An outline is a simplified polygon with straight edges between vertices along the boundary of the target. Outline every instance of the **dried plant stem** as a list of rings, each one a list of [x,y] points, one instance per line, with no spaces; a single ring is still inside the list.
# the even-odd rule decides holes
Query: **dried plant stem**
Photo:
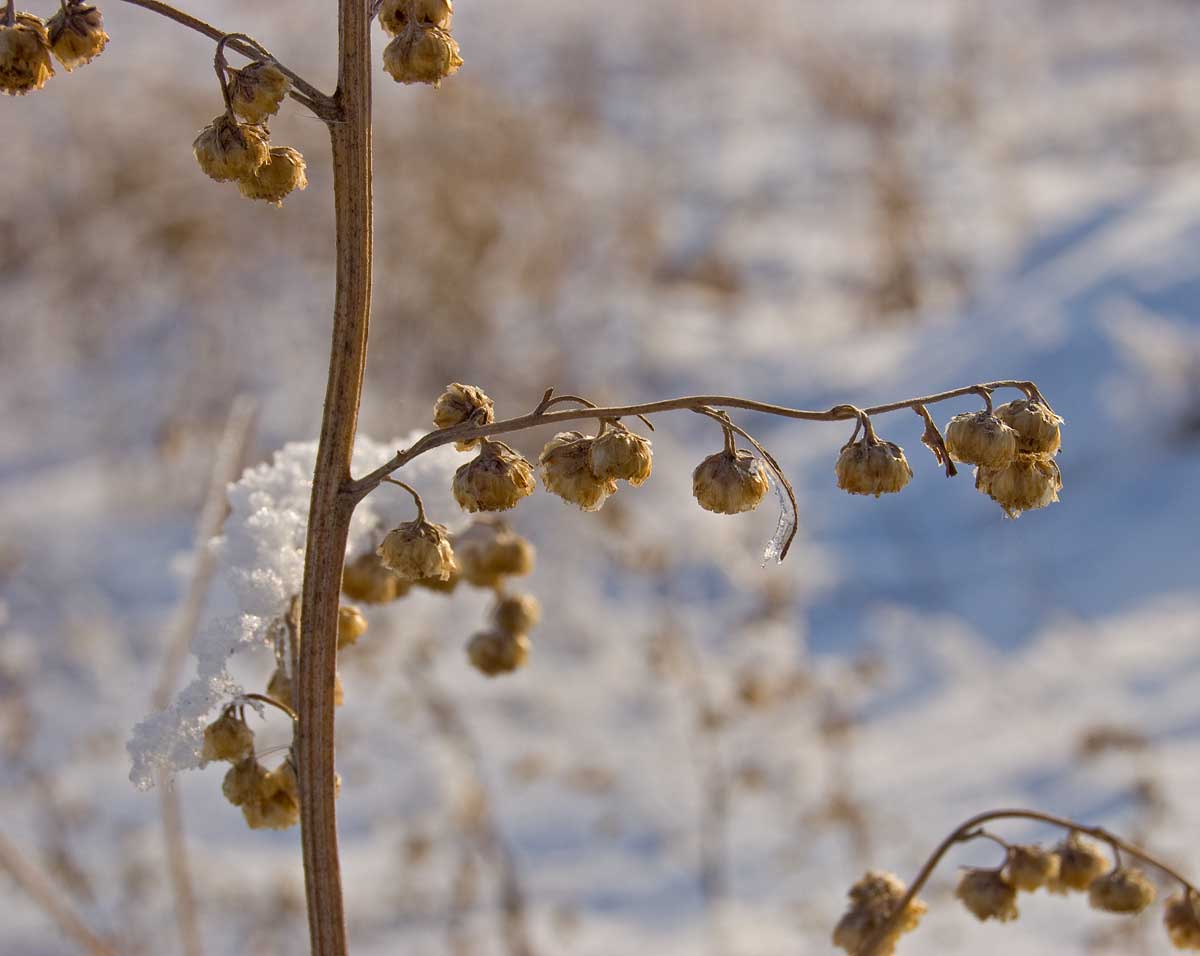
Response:
[[[60,897],[55,888],[45,875],[31,865],[6,838],[0,835],[0,868],[7,871],[16,884],[40,907],[61,930],[91,956],[117,956],[117,950],[89,929],[76,913]]]
[[[998,819],[1026,819],[1048,824],[1070,831],[1077,831],[1108,844],[1114,850],[1114,854],[1125,853],[1160,871],[1180,883],[1185,890],[1194,895],[1198,892],[1195,886],[1172,867],[1151,854],[1103,828],[1079,823],[1069,819],[1038,811],[1022,809],[998,809],[979,814],[965,821],[943,840],[924,863],[910,886],[894,908],[893,915],[877,932],[861,951],[860,956],[873,956],[880,943],[888,936],[893,924],[905,911],[908,905],[922,889],[945,854],[955,845],[982,837],[994,840],[993,835],[982,829],[983,824]]]

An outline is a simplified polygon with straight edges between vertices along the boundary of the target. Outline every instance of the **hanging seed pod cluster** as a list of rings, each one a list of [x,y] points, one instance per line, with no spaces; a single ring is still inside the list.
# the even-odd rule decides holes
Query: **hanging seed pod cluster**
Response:
[[[453,11],[451,0],[384,0],[379,9],[379,23],[392,39],[383,50],[383,68],[396,82],[408,84],[419,83],[439,87],[442,80],[456,72],[463,64],[458,45],[451,34]]]
[[[0,91],[7,95],[23,95],[43,88],[47,80],[55,75],[53,61],[57,60],[68,73],[90,62],[102,53],[109,40],[99,9],[80,0],[63,0],[58,11],[47,20],[27,12],[16,12],[12,4],[8,3],[0,17]]]

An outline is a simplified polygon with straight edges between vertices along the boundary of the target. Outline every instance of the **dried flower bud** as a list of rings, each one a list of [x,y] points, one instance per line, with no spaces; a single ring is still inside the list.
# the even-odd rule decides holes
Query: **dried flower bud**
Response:
[[[880,871],[868,871],[847,893],[852,903],[839,921],[833,933],[832,942],[851,956],[858,956],[895,912],[906,891],[905,884],[893,874]],[[873,951],[876,956],[891,956],[900,935],[915,929],[927,908],[924,903],[914,898],[907,905],[904,912]]]
[[[981,922],[992,918],[1003,923],[1019,917],[1016,902],[1016,889],[1006,881],[1000,870],[984,869],[966,869],[954,893]]]
[[[597,478],[590,469],[589,456],[595,438],[573,431],[559,433],[545,445],[539,457],[539,470],[543,484],[547,490],[586,511],[597,511],[607,498],[618,489],[614,480]]]
[[[369,604],[377,604],[390,602],[406,594],[411,586],[409,582],[404,580],[384,566],[381,558],[374,552],[366,552],[344,566],[342,581],[342,591],[348,598]]]
[[[891,442],[864,438],[849,444],[842,450],[835,467],[838,487],[852,494],[873,495],[878,498],[881,494],[900,492],[914,475],[901,447]]]
[[[230,103],[235,113],[248,123],[261,124],[277,112],[291,88],[291,80],[273,60],[255,60],[241,69],[227,68]]]
[[[478,587],[498,587],[507,576],[522,576],[532,572],[536,554],[534,547],[528,540],[512,531],[505,524],[478,521],[455,539],[457,554],[464,578],[471,584]]]
[[[254,799],[259,792],[267,775],[268,771],[251,756],[232,766],[225,776],[222,785],[222,791],[227,801],[236,806],[242,806],[248,801]]]
[[[16,14],[15,21],[11,27],[0,24],[0,92],[10,95],[22,95],[42,88],[48,78],[55,75],[51,59],[51,46],[46,26],[40,18],[32,14],[22,12]]]
[[[769,483],[765,466],[761,460],[743,449],[734,453],[724,450],[704,459],[693,472],[693,494],[703,509],[720,514],[736,514],[755,509],[767,494]]]
[[[591,472],[599,479],[624,480],[635,486],[641,485],[650,477],[652,469],[652,452],[649,440],[622,427],[618,427],[604,432],[595,438],[590,447],[588,460]]]
[[[380,24],[389,35],[396,36],[403,32],[412,22],[426,26],[435,26],[450,30],[453,11],[451,0],[384,0],[379,12]]]
[[[999,468],[976,468],[976,488],[990,497],[1001,505],[1008,517],[1015,519],[1024,511],[1039,509],[1058,501],[1058,493],[1062,488],[1061,471],[1052,459],[1033,456],[1020,456],[1009,464]]]
[[[1016,457],[1018,440],[1015,431],[987,411],[956,415],[945,427],[945,442],[947,450],[955,461],[987,467],[1000,467],[1009,463]]]
[[[268,160],[249,176],[239,179],[238,186],[242,195],[250,199],[264,201],[280,207],[284,198],[293,191],[305,189],[307,185],[306,166],[302,153],[291,147],[274,147],[269,150]]]
[[[494,421],[494,402],[478,387],[452,382],[434,404],[433,422],[437,428],[442,429],[453,427],[469,421],[478,425],[489,424]],[[481,439],[456,442],[455,447],[462,452],[479,444]]]
[[[467,651],[471,663],[477,670],[490,677],[514,671],[523,666],[527,660],[531,647],[531,641],[523,634],[514,634],[497,630],[491,630],[478,633],[468,642]]]
[[[439,27],[412,24],[387,45],[383,54],[383,68],[399,83],[428,83],[438,88],[442,80],[456,72],[463,64],[458,45],[449,32]]]
[[[1058,877],[1060,860],[1056,854],[1037,845],[1015,845],[1010,848],[1005,873],[1006,881],[1018,890],[1031,892],[1048,884]]]
[[[49,41],[54,55],[68,72],[93,60],[104,50],[109,38],[103,27],[103,20],[99,10],[81,0],[70,0],[46,22]]]
[[[216,720],[205,728],[203,746],[201,755],[202,765],[214,761],[228,761],[236,764],[254,755],[254,736],[253,732],[233,707],[224,710]]]
[[[531,494],[535,488],[532,466],[526,459],[501,442],[482,441],[479,456],[457,469],[453,484],[453,494],[460,507],[469,512],[489,512],[510,510],[523,498]]]
[[[1031,398],[1007,403],[995,409],[996,417],[1016,432],[1019,454],[1052,456],[1059,450],[1061,442],[1060,426],[1062,419],[1056,415],[1042,402]]]
[[[534,596],[526,594],[502,595],[493,611],[493,621],[498,629],[513,635],[528,634],[539,622],[541,614],[540,604]]]
[[[1155,888],[1141,871],[1131,868],[1117,867],[1107,874],[1096,879],[1089,885],[1089,903],[1093,908],[1112,913],[1129,914],[1140,913],[1154,902],[1156,894]]]
[[[457,567],[447,528],[420,518],[402,524],[387,534],[377,551],[385,567],[408,581],[425,578],[435,578],[445,581],[453,575]]]
[[[354,645],[362,635],[366,633],[368,626],[366,619],[356,607],[343,605],[339,607],[338,620],[338,631],[337,646],[339,651],[346,647]]]
[[[1092,882],[1110,869],[1109,860],[1097,844],[1072,831],[1054,850],[1060,861],[1058,876],[1047,884],[1049,890],[1061,894],[1073,890],[1082,891],[1088,889]]]
[[[1200,906],[1196,897],[1188,892],[1171,896],[1168,900],[1164,912],[1164,923],[1173,947],[1182,950],[1200,950]]]
[[[286,760],[282,766],[260,778],[255,794],[242,804],[243,815],[250,829],[286,829],[299,823],[300,813],[298,787],[294,771]]]
[[[255,125],[241,124],[227,114],[222,114],[200,133],[193,145],[193,152],[203,172],[211,178],[219,182],[244,179],[250,177],[270,159],[269,141],[265,130]]]

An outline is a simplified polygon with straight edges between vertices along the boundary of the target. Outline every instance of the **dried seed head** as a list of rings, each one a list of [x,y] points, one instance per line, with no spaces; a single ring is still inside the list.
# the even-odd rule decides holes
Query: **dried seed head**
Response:
[[[1060,860],[1056,854],[1037,845],[1015,845],[1010,848],[1007,864],[1004,872],[1006,881],[1018,890],[1031,892],[1050,883],[1058,877]]]
[[[254,755],[254,734],[242,717],[237,714],[232,707],[223,711],[219,717],[205,728],[203,746],[201,755],[202,765],[214,761],[228,761],[236,764]]]
[[[1168,900],[1164,912],[1164,924],[1172,944],[1177,950],[1200,950],[1200,906],[1196,897],[1187,892],[1171,896]]]
[[[368,626],[366,619],[356,607],[343,605],[339,607],[338,620],[338,631],[337,646],[339,651],[346,647],[354,645],[367,630]]]
[[[380,24],[389,35],[396,36],[403,32],[412,23],[427,26],[435,26],[450,30],[453,11],[451,0],[385,0],[379,11]]]
[[[995,468],[1008,464],[1016,457],[1018,440],[1014,430],[986,411],[956,415],[945,427],[945,441],[947,449],[954,460],[969,464]]]
[[[532,466],[526,459],[501,442],[483,441],[477,458],[457,468],[453,484],[453,494],[460,507],[469,512],[490,512],[510,510],[523,498],[531,494],[535,488]]]
[[[451,383],[437,400],[434,407],[433,420],[436,427],[440,429],[449,428],[469,421],[477,425],[489,424],[494,421],[494,402],[478,387],[457,383]],[[481,439],[456,442],[455,447],[462,452],[479,444]]]
[[[1064,894],[1071,890],[1083,891],[1088,889],[1092,882],[1110,869],[1110,863],[1107,857],[1097,844],[1072,831],[1067,838],[1054,849],[1060,860],[1058,877],[1048,882],[1047,887],[1051,892]]]
[[[475,634],[467,645],[467,652],[471,663],[477,670],[490,677],[514,671],[524,665],[531,649],[531,643],[525,634],[515,634],[497,630],[489,630]]]
[[[42,88],[48,78],[55,74],[51,60],[51,46],[46,26],[40,18],[32,14],[22,12],[16,14],[15,21],[11,27],[0,24],[0,92],[10,95],[22,95]]]
[[[222,786],[222,791],[227,801],[236,806],[240,806],[255,798],[259,792],[268,773],[266,769],[251,756],[233,765],[225,775]]]
[[[227,68],[230,100],[234,112],[248,123],[261,124],[277,112],[291,88],[291,81],[273,60],[255,60],[241,69]]]
[[[366,552],[345,565],[342,580],[342,591],[348,598],[369,604],[377,604],[390,602],[406,594],[411,586],[409,582],[404,580],[384,566],[381,558],[374,552]]]
[[[693,494],[703,509],[720,514],[736,514],[755,509],[767,494],[769,484],[765,464],[746,450],[740,450],[734,453],[724,450],[704,459],[693,472]]]
[[[900,446],[890,442],[864,438],[846,446],[842,451],[835,466],[838,487],[852,494],[873,495],[878,498],[881,494],[899,492],[911,479],[913,472]]]
[[[1043,403],[1033,399],[1024,399],[1007,403],[995,409],[996,417],[1016,432],[1018,444],[1018,453],[1025,455],[1053,455],[1059,450],[1061,442],[1060,425],[1062,420]]]
[[[604,432],[593,440],[589,452],[589,466],[593,475],[602,480],[625,480],[635,486],[641,485],[650,477],[652,469],[652,452],[649,440],[622,427],[618,427]]]
[[[52,16],[46,24],[49,41],[54,55],[68,72],[93,60],[104,50],[109,38],[103,27],[103,20],[99,10],[81,0],[68,0],[65,6]]]
[[[457,554],[464,578],[471,584],[478,587],[498,587],[507,576],[522,576],[531,572],[535,561],[536,551],[530,542],[501,523],[478,521],[455,539]]]
[[[298,787],[294,772],[289,762],[285,761],[278,769],[268,772],[260,779],[254,795],[242,804],[243,815],[250,829],[286,829],[299,823],[300,813]]]
[[[461,565],[461,555],[456,551],[456,568],[448,579],[430,578],[419,579],[411,583],[415,586],[438,593],[447,594],[454,592],[463,577]],[[452,543],[457,549],[457,543],[452,536]]]
[[[293,688],[293,682],[283,667],[279,665],[273,672],[270,678],[265,692],[267,696],[288,707],[294,707]]]
[[[493,621],[498,629],[512,635],[528,634],[539,622],[541,614],[540,604],[534,596],[526,594],[516,594],[501,596],[493,611]]]
[[[1058,493],[1062,488],[1061,474],[1056,462],[1048,458],[1033,456],[1020,456],[1009,464],[998,468],[977,467],[976,472],[976,488],[1000,504],[1009,518],[1015,519],[1024,511],[1039,509],[1058,501]]]
[[[239,123],[227,114],[222,114],[200,133],[193,145],[193,152],[203,172],[211,178],[219,182],[244,179],[250,177],[270,159],[269,141],[265,130],[257,126]]]
[[[595,439],[578,432],[560,432],[545,445],[539,457],[539,470],[543,485],[547,490],[586,511],[597,511],[617,488],[615,481],[609,478],[599,479],[592,473],[589,462],[591,449]]]
[[[250,199],[265,201],[279,207],[286,196],[296,190],[303,190],[307,187],[306,166],[302,153],[291,147],[274,147],[269,150],[268,160],[247,177],[239,179],[238,186],[242,195]]]
[[[447,528],[421,519],[403,523],[387,534],[377,551],[385,567],[409,581],[427,578],[436,578],[444,581],[450,579],[457,567]]]
[[[966,869],[954,893],[981,922],[992,918],[1003,923],[1019,917],[1016,902],[1016,889],[1006,881],[1000,870],[986,869]]]
[[[906,891],[905,884],[893,874],[880,871],[869,871],[848,891],[851,904],[836,926],[832,939],[833,943],[843,949],[851,956],[858,956],[896,910]],[[903,914],[874,951],[875,956],[891,956],[900,935],[915,929],[927,908],[924,903],[914,898],[907,905]]]
[[[1132,868],[1118,867],[1105,875],[1098,878],[1091,883],[1088,889],[1090,907],[1107,912],[1125,914],[1135,914],[1141,912],[1154,902],[1156,894],[1155,888],[1141,871]]]
[[[449,32],[444,28],[411,24],[386,46],[383,55],[383,68],[399,83],[426,83],[438,87],[442,80],[456,72],[463,64],[458,45]]]

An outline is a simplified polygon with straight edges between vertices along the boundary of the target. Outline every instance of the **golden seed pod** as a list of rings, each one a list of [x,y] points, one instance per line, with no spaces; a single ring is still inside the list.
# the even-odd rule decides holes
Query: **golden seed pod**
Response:
[[[598,478],[591,471],[589,461],[591,449],[595,439],[578,432],[560,432],[545,445],[539,457],[539,471],[544,488],[585,511],[597,511],[617,488],[615,480]]]
[[[244,179],[250,177],[271,158],[268,137],[265,130],[255,125],[241,124],[227,114],[222,114],[200,133],[193,145],[193,152],[203,172],[211,178],[219,182]]]
[[[259,59],[240,69],[227,68],[230,103],[235,113],[247,123],[262,124],[271,116],[277,113],[291,88],[291,80],[274,61]]]
[[[496,628],[509,634],[516,635],[528,634],[539,622],[541,615],[541,605],[534,596],[526,594],[504,595],[497,602],[492,615]]]
[[[867,944],[896,910],[906,891],[905,884],[893,874],[881,871],[868,871],[849,891],[850,905],[834,929],[832,942],[851,956],[859,956]],[[903,914],[874,951],[875,956],[891,956],[900,935],[915,929],[927,908],[923,902],[914,898],[907,905]]]
[[[512,672],[523,666],[526,662],[532,646],[527,636],[496,630],[489,630],[475,634],[467,645],[467,654],[472,665],[483,674],[490,677]]]
[[[201,754],[202,765],[215,761],[228,761],[236,764],[254,755],[254,733],[232,707],[223,711],[219,717],[205,728],[203,746]]]
[[[454,592],[463,577],[461,565],[461,558],[456,549],[456,568],[448,579],[429,578],[414,580],[411,585],[437,593],[448,594]],[[457,548],[456,540],[452,538],[452,543]]]
[[[306,166],[302,153],[291,147],[274,147],[269,150],[268,160],[248,176],[237,180],[241,194],[249,199],[265,201],[279,207],[286,196],[296,190],[303,190],[307,187]]]
[[[725,450],[706,457],[693,471],[693,494],[703,509],[720,514],[736,514],[755,509],[767,494],[769,483],[764,463],[745,450],[739,450],[734,454]]]
[[[591,444],[588,459],[589,467],[593,475],[602,480],[625,480],[635,486],[641,485],[650,477],[652,469],[652,453],[650,440],[621,427],[602,432]]]
[[[401,597],[409,591],[411,584],[384,566],[381,558],[374,552],[367,552],[347,563],[343,569],[342,586],[342,593],[353,600],[369,604],[387,603]]]
[[[981,921],[992,919],[1002,922],[1015,920],[1019,915],[1016,903],[1016,889],[1006,881],[1000,870],[984,869],[967,869],[961,878],[955,892],[956,897]]]
[[[1047,883],[1047,888],[1052,892],[1064,894],[1072,890],[1081,891],[1089,889],[1091,883],[1110,869],[1109,860],[1097,844],[1072,831],[1054,850],[1060,861],[1058,876]]]
[[[1014,845],[1010,849],[1004,873],[1006,881],[1018,890],[1030,892],[1047,885],[1058,877],[1060,861],[1056,854],[1037,845]]]
[[[469,512],[492,512],[512,509],[523,498],[533,493],[535,487],[532,466],[526,459],[501,442],[483,441],[477,458],[457,468],[453,483],[453,494],[460,507]]]
[[[1196,897],[1186,892],[1171,896],[1166,903],[1164,911],[1164,924],[1171,942],[1176,949],[1185,950],[1200,950],[1200,906]]]
[[[842,451],[835,466],[837,486],[851,494],[872,495],[878,498],[885,493],[893,493],[901,491],[913,476],[913,472],[900,446],[890,442],[865,438],[846,446]]]
[[[294,772],[286,760],[278,769],[267,772],[260,780],[253,797],[242,804],[243,816],[250,829],[286,829],[299,823],[300,813],[298,787]]]
[[[16,13],[15,22],[11,27],[0,24],[0,92],[10,95],[23,95],[42,88],[48,78],[55,75],[51,59],[51,45],[46,26],[40,18],[30,13]]]
[[[80,0],[70,0],[46,22],[46,27],[53,54],[68,72],[90,62],[102,53],[109,39],[103,27],[102,15],[98,9]]]
[[[998,468],[979,467],[976,471],[976,488],[1000,504],[1009,518],[1015,519],[1024,511],[1040,509],[1058,501],[1058,493],[1063,487],[1060,469],[1052,459],[1035,456],[1020,456],[1008,465]]]
[[[1155,888],[1141,871],[1133,868],[1117,867],[1105,875],[1098,878],[1091,883],[1088,889],[1090,906],[1101,911],[1123,914],[1136,914],[1141,912],[1153,903],[1156,895]]]
[[[1041,402],[1033,399],[1024,399],[1010,402],[996,408],[994,416],[1017,432],[1018,454],[1052,456],[1059,450],[1061,442],[1060,425],[1062,420]]]
[[[267,774],[267,770],[251,756],[233,765],[223,778],[222,792],[227,801],[236,806],[242,806],[248,801],[253,800],[258,793]]]
[[[987,467],[1000,467],[1009,463],[1016,457],[1018,441],[1016,432],[993,415],[985,411],[955,415],[945,427],[945,443],[950,456],[957,462]]]
[[[478,521],[455,539],[456,551],[464,579],[476,587],[498,587],[506,577],[527,575],[532,571],[537,551],[530,542],[501,523]]]
[[[385,0],[379,11],[380,24],[389,35],[396,36],[405,31],[411,23],[427,26],[435,26],[450,30],[453,11],[451,0]]]
[[[476,424],[491,424],[494,420],[494,402],[478,387],[458,383],[451,383],[436,401],[433,414],[433,422],[438,429],[449,428],[470,421]],[[480,444],[480,439],[455,442],[456,450],[465,451]]]
[[[456,72],[463,64],[458,44],[448,31],[439,27],[411,24],[400,35],[395,37],[386,47],[383,54],[383,67],[398,83],[426,83],[438,87],[441,81]]]
[[[337,647],[339,651],[346,647],[354,645],[362,635],[366,633],[368,626],[367,620],[358,608],[347,605],[341,605],[338,612],[338,626]]]
[[[426,578],[434,578],[444,581],[449,580],[457,569],[454,552],[451,545],[447,527],[421,519],[403,523],[387,534],[377,550],[384,566],[402,578],[411,581]]]

